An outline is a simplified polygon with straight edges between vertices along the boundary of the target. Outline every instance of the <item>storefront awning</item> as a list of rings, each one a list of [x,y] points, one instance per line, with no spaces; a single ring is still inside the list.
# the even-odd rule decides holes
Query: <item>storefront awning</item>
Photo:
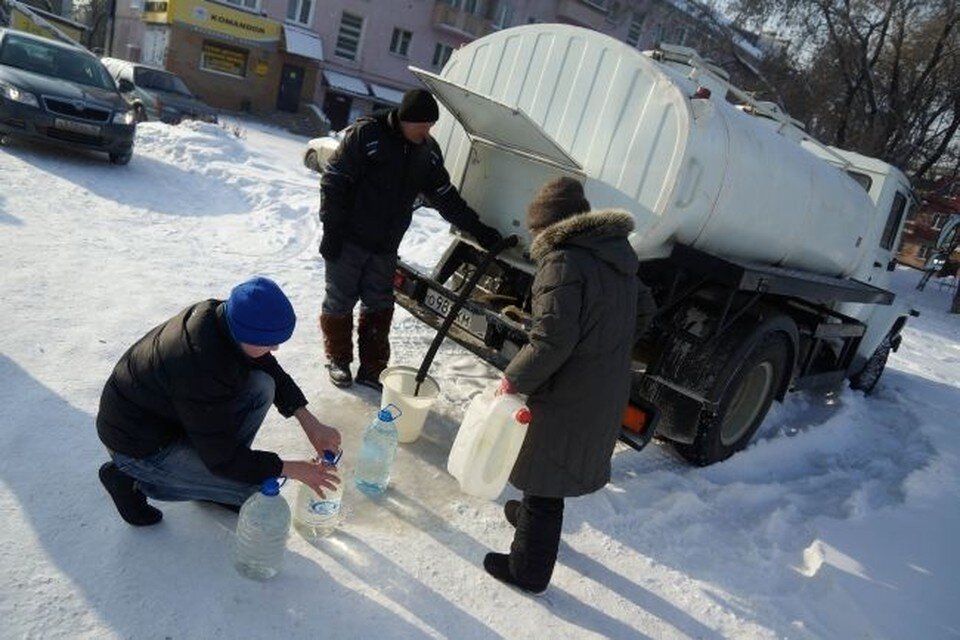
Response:
[[[323,50],[321,38],[316,34],[307,30],[294,27],[288,24],[284,24],[285,49],[288,53],[319,61],[323,61]]]
[[[324,70],[323,75],[327,83],[335,90],[367,98],[371,97],[367,83],[357,77],[329,70]]]
[[[402,101],[403,93],[402,91],[373,83],[368,83],[373,94],[378,100],[392,104],[398,104]]]

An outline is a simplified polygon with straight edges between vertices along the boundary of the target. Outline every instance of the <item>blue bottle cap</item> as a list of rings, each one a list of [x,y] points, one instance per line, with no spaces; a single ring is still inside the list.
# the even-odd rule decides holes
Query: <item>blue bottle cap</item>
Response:
[[[385,422],[391,422],[396,418],[387,408],[383,408],[378,412],[377,416],[380,421]]]
[[[269,478],[261,482],[260,491],[263,495],[272,496],[278,495],[280,491],[280,484],[277,478]]]
[[[323,463],[330,465],[336,465],[339,461],[342,455],[342,449],[336,452],[328,449],[323,451]]]

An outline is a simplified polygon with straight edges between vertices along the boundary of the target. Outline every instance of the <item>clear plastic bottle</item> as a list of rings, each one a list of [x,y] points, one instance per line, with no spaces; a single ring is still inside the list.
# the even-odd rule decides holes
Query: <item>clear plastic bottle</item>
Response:
[[[321,497],[315,490],[302,483],[299,488],[293,518],[293,525],[299,534],[309,541],[315,541],[320,538],[328,536],[337,528],[340,522],[340,509],[342,497],[342,485],[338,484],[336,489],[324,489],[325,497]],[[335,472],[342,453],[326,450],[321,461],[319,457],[314,461],[332,468]]]
[[[285,479],[270,478],[262,482],[260,491],[246,500],[241,508],[238,519],[234,552],[234,565],[240,574],[255,580],[267,580],[278,574],[281,568],[291,519],[290,509],[286,501],[280,494],[280,489]]]
[[[391,404],[379,411],[374,420],[366,427],[355,473],[355,484],[363,492],[371,496],[382,494],[388,486],[397,449],[398,435],[394,421],[400,414],[396,406]]]

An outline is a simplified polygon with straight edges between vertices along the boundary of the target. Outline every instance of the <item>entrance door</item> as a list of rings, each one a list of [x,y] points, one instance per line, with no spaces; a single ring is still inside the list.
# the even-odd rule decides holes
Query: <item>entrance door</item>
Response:
[[[331,129],[335,131],[340,131],[349,124],[350,112],[352,102],[352,98],[328,90],[324,99],[323,110],[329,119],[331,124]]]
[[[304,78],[304,68],[297,66],[284,64],[282,69],[280,85],[278,93],[277,106],[278,110],[296,113],[298,110],[300,96]]]

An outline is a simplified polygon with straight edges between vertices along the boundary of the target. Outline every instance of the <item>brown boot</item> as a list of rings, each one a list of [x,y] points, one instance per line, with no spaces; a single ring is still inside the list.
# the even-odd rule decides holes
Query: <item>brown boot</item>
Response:
[[[358,341],[360,365],[356,378],[358,384],[362,384],[378,390],[383,390],[379,380],[380,373],[386,368],[390,358],[390,350],[389,335],[393,313],[393,307],[372,312],[361,313],[358,324]]]
[[[321,314],[319,322],[324,341],[324,348],[328,362],[326,366],[332,383],[339,387],[347,387],[353,384],[349,366],[353,359],[353,345],[352,341],[353,325],[353,319],[352,315]]]

